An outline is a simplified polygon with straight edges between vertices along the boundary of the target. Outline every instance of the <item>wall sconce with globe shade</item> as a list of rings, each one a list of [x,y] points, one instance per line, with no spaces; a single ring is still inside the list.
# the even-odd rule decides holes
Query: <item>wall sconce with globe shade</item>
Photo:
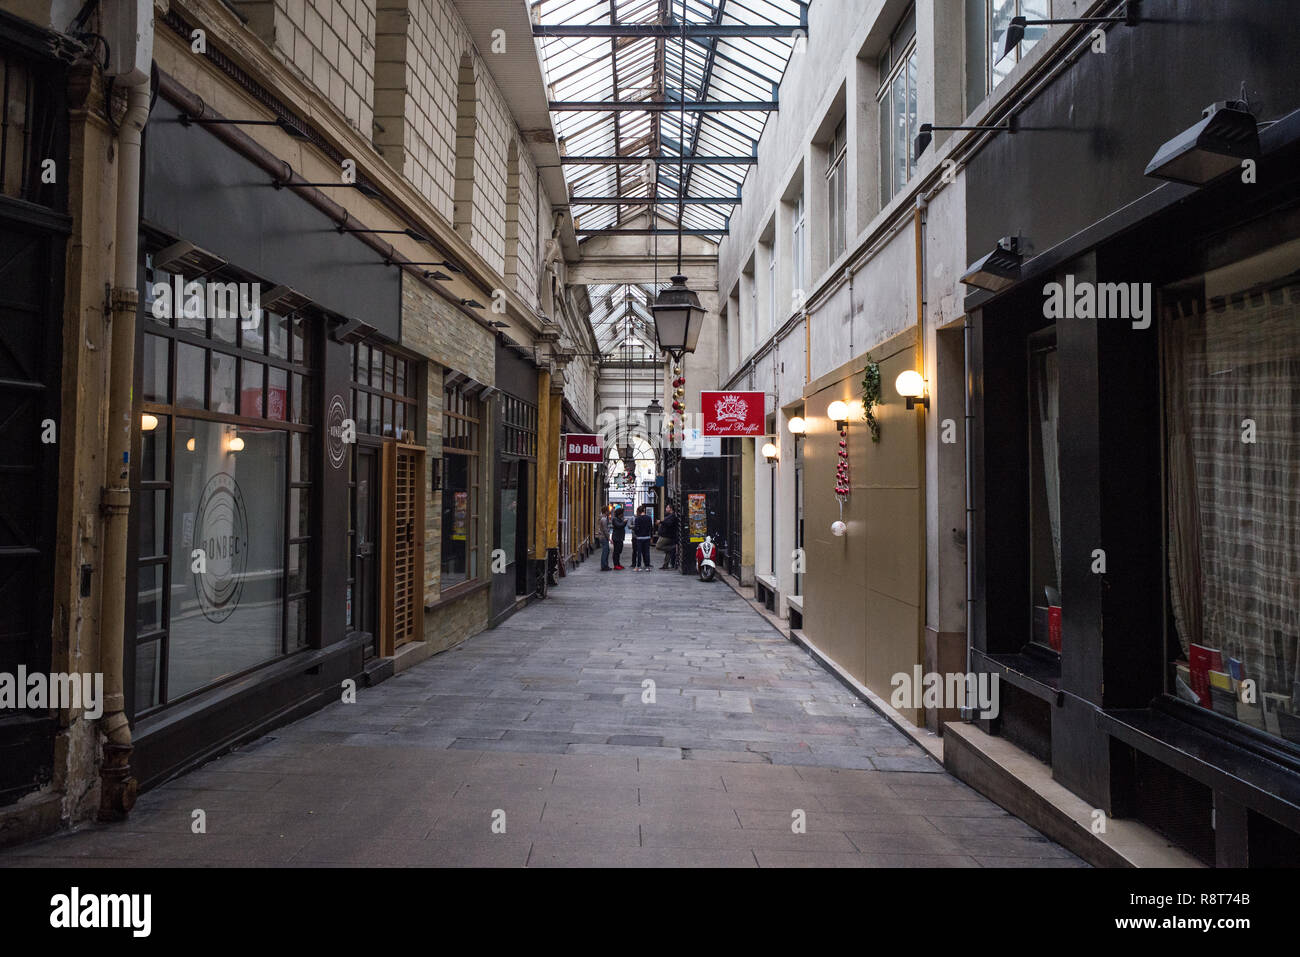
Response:
[[[773,442],[766,442],[761,448],[761,453],[769,464],[775,465],[778,461],[778,448]]]
[[[795,435],[804,435],[806,431],[806,422],[801,416],[794,416],[788,420],[788,428],[791,433]]]
[[[227,439],[226,446],[228,452],[240,452],[244,450],[245,444],[244,439],[232,430]]]
[[[913,370],[906,370],[896,378],[895,387],[900,396],[905,397],[907,409],[911,410],[918,406],[929,409],[929,398],[925,393],[925,380],[921,374]]]
[[[146,412],[141,414],[141,430],[145,432],[149,432],[153,431],[157,428],[159,423],[158,419],[155,415]]]
[[[828,405],[826,414],[829,419],[835,421],[837,431],[843,431],[847,426],[849,411],[847,404],[839,400],[835,400]]]

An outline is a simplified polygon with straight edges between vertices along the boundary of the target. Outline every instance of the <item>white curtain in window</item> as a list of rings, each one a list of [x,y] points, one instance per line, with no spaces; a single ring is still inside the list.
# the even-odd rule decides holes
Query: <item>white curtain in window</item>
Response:
[[[1207,308],[1165,322],[1170,458],[1171,591],[1175,597],[1175,621],[1184,650],[1190,640],[1218,649],[1224,657],[1240,659],[1245,677],[1255,679],[1263,693],[1285,698],[1288,711],[1300,710],[1300,481],[1300,284],[1211,302]]]

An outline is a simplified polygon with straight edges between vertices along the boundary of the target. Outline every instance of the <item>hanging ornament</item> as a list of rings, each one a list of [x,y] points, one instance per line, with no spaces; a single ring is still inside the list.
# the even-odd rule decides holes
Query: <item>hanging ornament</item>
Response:
[[[837,453],[835,493],[842,509],[845,502],[851,491],[851,483],[849,471],[849,456],[847,438],[847,428],[840,430],[840,436]]]

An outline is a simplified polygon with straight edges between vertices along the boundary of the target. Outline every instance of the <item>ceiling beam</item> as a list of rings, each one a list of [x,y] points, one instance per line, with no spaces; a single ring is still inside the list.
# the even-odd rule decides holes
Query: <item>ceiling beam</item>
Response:
[[[680,110],[682,104],[677,101],[621,100],[568,101],[550,101],[549,106],[552,111],[564,112],[660,112]],[[703,113],[712,112],[769,112],[778,109],[778,102],[774,100],[759,101],[688,101],[685,108],[689,112]]]
[[[726,236],[730,230],[723,228],[687,228],[683,229],[669,228],[605,228],[603,229],[579,229],[574,231],[579,237],[620,235],[629,236],[696,236],[706,237],[711,236]]]
[[[613,205],[637,205],[676,204],[677,199],[666,199],[661,197],[641,196],[574,196],[569,199],[570,205],[590,205],[594,206]],[[687,197],[684,201],[686,205],[735,205],[741,201],[739,196],[727,197],[711,196],[713,197]]]
[[[717,37],[728,38],[790,38],[807,33],[807,25],[746,24],[672,24],[622,23],[581,25],[557,24],[534,24],[533,37],[586,38],[606,38],[610,37],[643,39],[658,38],[679,38],[685,33],[688,39]]]
[[[566,166],[577,165],[644,164],[648,159],[658,164],[675,165],[684,159],[674,154],[662,155],[615,156],[603,155],[588,156],[584,155],[561,157],[561,164]],[[752,155],[738,156],[706,156],[686,156],[684,160],[686,164],[719,165],[755,165],[758,158]]]

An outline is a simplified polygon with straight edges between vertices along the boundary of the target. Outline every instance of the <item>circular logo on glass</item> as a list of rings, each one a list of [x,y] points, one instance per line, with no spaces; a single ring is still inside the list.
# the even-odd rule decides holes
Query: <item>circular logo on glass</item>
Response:
[[[346,459],[346,447],[347,441],[345,437],[347,410],[342,396],[336,394],[332,396],[327,415],[326,430],[326,438],[327,452],[332,468],[341,469]]]
[[[237,481],[230,473],[220,472],[211,478],[203,490],[194,519],[194,547],[203,551],[202,571],[194,571],[195,592],[203,615],[212,622],[222,622],[233,613],[240,601],[248,559],[248,522],[243,496]]]

